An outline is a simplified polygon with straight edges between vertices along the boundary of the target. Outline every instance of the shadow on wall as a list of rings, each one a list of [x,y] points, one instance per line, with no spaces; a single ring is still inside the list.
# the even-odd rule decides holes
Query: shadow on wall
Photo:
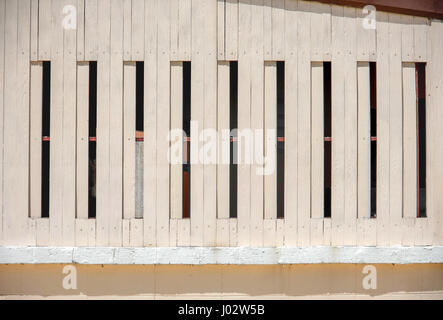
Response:
[[[330,265],[288,265],[266,266],[239,266],[217,265],[195,266],[184,265],[154,266],[127,266],[75,265],[77,272],[77,289],[67,290],[63,288],[63,278],[68,275],[62,273],[64,265],[0,265],[0,295],[65,296],[85,295],[90,296],[128,296],[143,295],[148,297],[181,295],[196,296],[207,295],[213,297],[239,296],[262,297],[290,297],[351,294],[376,296],[392,293],[418,294],[423,293],[433,293],[443,294],[443,264],[407,265],[375,265],[377,272],[377,289],[368,290],[363,288],[363,279],[367,274],[362,273],[365,264]]]

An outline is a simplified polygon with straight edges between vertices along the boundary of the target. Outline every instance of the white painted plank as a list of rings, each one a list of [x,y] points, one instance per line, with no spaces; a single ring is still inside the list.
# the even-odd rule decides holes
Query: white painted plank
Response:
[[[178,225],[177,227],[178,231],[177,238],[177,246],[182,246],[189,247],[191,244],[191,220],[189,219],[181,219],[178,221]]]
[[[77,140],[76,144],[77,148],[76,167],[77,205],[77,218],[85,219],[88,218],[89,201],[88,197],[89,181],[89,105],[89,73],[90,69],[88,61],[84,63],[79,63],[77,69]]]
[[[123,13],[123,2],[120,0],[111,0],[111,8],[110,17],[111,21],[110,32],[110,48],[111,52],[110,59],[110,81],[109,104],[109,201],[109,228],[110,232],[109,237],[109,242],[110,246],[122,246],[123,188],[123,97],[123,32],[124,28]],[[143,242],[139,239],[138,244]]]
[[[357,61],[376,61],[376,30],[375,11],[367,11],[362,8],[356,8],[356,18],[357,40]]]
[[[77,12],[77,60],[80,61],[84,61],[85,59],[85,0],[77,0],[77,8],[76,6]]]
[[[433,244],[443,244],[443,199],[440,186],[443,179],[443,168],[441,164],[443,160],[443,150],[441,147],[441,137],[443,134],[443,128],[441,124],[443,117],[442,108],[443,94],[441,89],[443,86],[443,61],[440,54],[443,50],[443,43],[441,40],[441,35],[443,31],[443,23],[437,20],[433,20],[430,28],[428,45],[429,51],[429,63],[426,69],[426,88],[427,94],[426,99],[426,122],[427,126],[426,130],[427,142],[427,183],[426,181],[427,197],[426,205],[427,211],[427,215],[432,221],[432,233],[434,237]]]
[[[229,228],[230,220],[228,219],[217,219],[217,231],[216,246],[219,247],[225,247],[229,246]]]
[[[168,246],[169,242],[169,226],[170,204],[169,184],[170,168],[167,154],[169,147],[169,143],[167,138],[170,127],[170,42],[169,33],[170,35],[169,3],[165,1],[159,1],[157,14],[158,16],[158,37],[157,60],[157,134],[157,225],[157,246]]]
[[[371,142],[370,137],[370,107],[370,71],[369,62],[359,62],[357,66],[358,88],[358,209],[358,218],[370,218],[370,210],[371,192],[370,188],[371,184],[371,163],[370,146]]]
[[[427,40],[428,42],[429,19],[425,17],[414,17],[414,46],[415,62],[427,62],[427,47],[428,49]]]
[[[192,44],[191,37],[192,9],[191,0],[179,0],[179,32],[178,37],[179,45],[178,58],[184,61],[191,60],[191,50],[192,52],[191,46]]]
[[[402,68],[402,80],[403,88],[402,92],[403,104],[403,152],[405,156],[403,160],[403,217],[414,218],[417,216],[417,111],[416,76],[415,63],[403,63]]]
[[[5,23],[6,19],[5,15],[6,13],[5,0],[1,0],[0,3],[0,72],[3,76],[0,77],[0,139],[1,143],[0,154],[1,159],[3,160],[0,166],[0,181],[3,181],[4,177],[4,157],[3,159],[4,151],[4,114],[5,106],[4,95],[5,97],[4,88],[4,84],[5,64]],[[2,204],[0,207],[0,245],[4,244],[3,243],[3,207],[4,199],[3,184],[2,182],[0,192],[0,203]]]
[[[276,223],[277,219],[266,219],[265,217],[263,224],[263,246],[266,247],[275,247],[276,245]]]
[[[38,43],[39,39],[38,35],[39,27],[39,0],[31,0],[31,24],[30,28],[31,34],[31,61],[37,61],[38,59]]]
[[[144,176],[143,185],[145,185],[143,198],[144,210],[143,216],[144,222],[144,246],[156,246],[156,241],[157,189],[156,178],[157,180],[157,152],[156,148],[157,142],[157,8],[157,0],[150,0],[145,3],[145,54],[144,73],[145,77],[144,86],[144,102],[145,106],[144,119]]]
[[[403,120],[402,83],[402,75],[401,52],[402,47],[401,38],[401,16],[396,14],[389,14],[389,49],[390,53],[389,62],[389,100],[390,156],[389,173],[390,171],[390,233],[390,245],[401,245],[401,220],[403,212],[403,187],[403,130],[401,124]]]
[[[205,1],[204,41],[205,48],[204,101],[204,126],[206,133],[203,137],[206,144],[209,143],[214,147],[204,150],[204,191],[203,195],[204,199],[204,223],[203,238],[205,246],[215,246],[216,240],[217,190],[216,191],[217,181],[217,169],[216,165],[217,161],[216,138],[217,116],[217,43],[216,39],[217,29],[216,19],[217,9],[217,0]]]
[[[83,219],[75,219],[75,246],[87,246],[88,244],[88,238],[87,221],[89,220],[81,218]]]
[[[230,247],[234,247],[238,246],[238,219],[236,218],[234,219],[229,219],[229,245]]]
[[[111,37],[110,33],[111,23],[110,1],[98,0],[98,43],[97,82],[97,149],[96,172],[96,217],[97,221],[96,230],[96,244],[99,246],[105,246],[109,245],[110,237],[110,222],[111,218],[110,211],[110,182],[109,178],[110,170],[110,124],[109,120],[110,104],[110,79],[111,75],[110,64],[111,56],[110,51]]]
[[[272,3],[272,54],[273,60],[285,60],[285,14],[284,10],[285,6],[285,0],[273,0]]]
[[[345,220],[344,245],[356,245],[357,197],[357,158],[358,140],[357,133],[358,129],[357,124],[358,119],[357,112],[357,62],[356,58],[357,54],[357,35],[355,23],[356,8],[344,7],[344,19],[345,57],[345,63],[344,67],[345,77],[345,123],[344,131],[345,143]]]
[[[323,62],[313,62],[311,72],[311,86],[312,112],[311,116],[312,136],[311,154],[312,170],[311,182],[312,194],[312,199],[311,203],[312,207],[311,217],[317,219],[323,218],[324,214],[324,105],[323,82]]]
[[[129,220],[130,226],[130,246],[133,247],[139,247],[143,246],[143,241],[144,237],[143,234],[144,228],[143,223],[143,219],[131,219]]]
[[[169,0],[170,6],[170,57],[171,61],[179,61],[179,53],[178,55],[179,47],[179,0]]]
[[[135,184],[136,142],[135,143],[136,130],[135,126],[136,120],[136,64],[133,62],[128,62],[124,64],[124,106],[123,110],[124,118],[124,139],[123,166],[124,184],[123,188],[124,192],[123,197],[123,219],[131,219],[135,218],[135,188],[136,188]]]
[[[229,164],[230,140],[229,134],[230,126],[230,67],[229,62],[218,62],[218,82],[217,125],[217,130],[219,135],[218,152],[217,179],[217,215],[218,219],[228,219],[230,216],[230,178],[229,173],[230,168]],[[229,232],[227,240],[229,243]]]
[[[123,59],[124,61],[128,61],[132,60],[132,0],[123,0],[123,25],[124,23],[123,29],[124,27],[123,36]],[[143,14],[144,16],[144,11]]]
[[[225,56],[226,60],[235,60],[239,59],[238,51],[239,47],[239,27],[241,20],[239,17],[239,0],[226,0],[225,3],[225,48],[226,52]]]
[[[264,128],[265,134],[264,139],[265,143],[264,150],[265,157],[274,157],[268,160],[274,163],[271,173],[264,176],[264,219],[277,219],[277,186],[276,163],[276,145],[277,135],[276,131],[277,123],[277,66],[276,62],[266,62],[264,69]],[[251,175],[255,175],[253,171]],[[274,226],[274,233],[275,231],[275,224]]]
[[[50,60],[51,56],[51,51],[52,37],[51,39],[52,31],[51,33],[52,27],[52,17],[51,0],[39,0],[38,3],[39,14],[38,21],[38,56],[39,60]]]
[[[332,152],[331,175],[331,220],[332,224],[331,245],[343,245],[344,239],[345,213],[345,89],[345,71],[343,67],[347,57],[344,52],[345,48],[344,25],[344,14],[343,7],[332,6],[332,39],[333,47],[331,68],[332,102]]]
[[[132,0],[132,61],[140,61],[144,60],[144,48],[145,34],[144,36],[145,28],[145,0]]]
[[[171,142],[171,181],[170,185],[171,191],[171,201],[171,219],[181,219],[183,216],[183,149],[184,142],[183,129],[183,65],[180,61],[175,63],[171,63]],[[172,146],[177,146],[173,148]]]
[[[76,91],[72,89],[75,88],[77,83],[77,33],[75,29],[64,28],[63,59],[63,128],[62,136],[63,144],[63,222],[62,226],[63,230],[63,245],[75,245],[75,230],[76,186],[76,173],[75,175],[76,164]],[[76,0],[66,0],[64,3],[64,8],[68,6],[76,7]]]
[[[48,246],[49,244],[49,224],[50,220],[46,218],[41,218],[43,219],[37,219],[36,222],[36,245],[39,246]]]
[[[273,33],[272,26],[272,0],[264,0],[263,7],[263,26],[264,24],[263,31],[263,41],[264,59],[270,61],[268,60],[272,60],[272,50],[273,52],[272,43],[272,37]]]
[[[178,230],[178,221],[181,219],[170,219],[169,224],[169,244],[171,247],[175,247],[177,246]]]
[[[217,1],[217,56],[218,60],[225,60],[225,6],[225,1],[223,0],[221,1]]]
[[[389,186],[390,180],[389,168],[390,162],[390,153],[389,104],[389,32],[388,15],[380,11],[377,15],[377,77],[376,81],[377,85],[377,157],[377,175],[376,179],[377,183],[376,203],[377,217],[377,245],[388,245],[389,241],[389,208],[390,190]]]
[[[402,30],[402,61],[405,62],[410,62],[414,61],[414,30],[413,21],[414,17],[412,16],[407,15],[403,15],[401,16]]]
[[[293,246],[297,245],[297,212],[298,202],[297,198],[298,190],[297,192],[298,154],[297,156],[298,145],[297,141],[298,131],[297,121],[298,117],[298,103],[297,99],[298,85],[297,59],[298,53],[297,29],[298,24],[292,22],[297,20],[298,13],[296,12],[297,6],[297,1],[285,1],[285,50],[286,54],[285,67],[285,157],[284,161],[285,165],[284,191],[285,195],[284,200],[285,234],[285,246]]]
[[[252,131],[256,134],[263,131],[264,127],[264,74],[263,51],[263,0],[251,0],[251,24],[254,26],[251,31],[252,33],[250,66],[251,80],[251,111],[250,118]],[[264,146],[258,141],[264,141],[264,135],[254,135],[254,159],[251,168],[251,192],[250,239],[250,246],[263,246],[263,241],[264,194],[264,177],[261,171],[264,167]],[[270,165],[272,169],[275,164],[275,151],[272,158],[266,160]],[[238,81],[242,81],[240,77]],[[274,98],[276,102],[276,94]],[[275,81],[274,86],[277,86]]]
[[[98,0],[85,0],[85,61],[93,61],[97,60],[98,54],[99,33],[98,18],[99,14],[98,9]]]
[[[250,95],[251,81],[250,67],[251,59],[251,10],[250,1],[243,1],[239,3],[239,35],[238,78],[242,80],[238,82],[238,142],[237,146],[238,150],[238,175],[237,230],[237,238],[239,246],[246,246],[250,245],[250,225],[251,203],[251,187],[250,183],[251,171],[251,155],[245,153],[251,149],[247,147],[247,137],[241,137],[251,129],[251,115],[250,111],[251,99]]]
[[[310,47],[310,15],[309,11],[310,3],[301,0],[298,4],[298,36],[297,40],[298,44],[298,64],[297,68],[298,78],[298,106],[301,106],[297,110],[297,128],[298,132],[297,141],[298,142],[297,181],[298,185],[297,190],[297,214],[298,238],[297,242],[299,246],[305,246],[309,245],[310,237],[311,195],[311,111],[311,96],[310,92],[311,76]]]
[[[37,218],[41,217],[41,185],[42,163],[42,106],[43,66],[41,62],[31,63],[30,86],[31,84],[30,93],[30,174],[29,180],[30,184],[30,217]]]

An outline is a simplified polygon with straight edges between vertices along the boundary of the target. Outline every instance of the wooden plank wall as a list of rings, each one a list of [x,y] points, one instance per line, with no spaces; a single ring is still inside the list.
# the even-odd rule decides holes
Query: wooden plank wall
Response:
[[[295,0],[0,0],[0,182],[0,245],[77,246],[273,246],[360,245],[443,245],[443,150],[441,144],[443,113],[443,22],[436,20],[377,11],[376,29],[364,29],[362,9]],[[200,138],[201,129],[229,129],[229,61],[238,61],[238,125],[240,131],[276,129],[277,61],[285,61],[285,140],[284,219],[277,219],[276,174],[258,175],[266,159],[257,162],[256,154],[267,154],[270,148],[276,148],[275,133],[265,131],[262,140],[273,140],[249,154],[244,154],[247,138],[240,133],[239,152],[243,160],[252,159],[238,165],[238,217],[229,217],[229,166],[207,160],[222,159],[223,139],[219,137],[218,151],[201,150],[215,131],[208,131]],[[183,61],[191,61],[191,218],[182,218],[182,168],[168,163],[169,129],[182,129]],[[427,218],[416,218],[416,112],[415,62],[426,62],[427,154]],[[51,61],[50,218],[40,218],[42,61]],[[89,61],[97,61],[97,217],[89,220],[87,185]],[[326,60],[332,64],[332,218],[324,218],[323,123],[323,67]],[[135,64],[144,60],[143,218],[135,216]],[[370,218],[369,168],[370,164],[369,110],[370,102],[369,62],[377,62],[377,218]],[[63,28],[68,13],[67,5],[74,9],[75,28]]]

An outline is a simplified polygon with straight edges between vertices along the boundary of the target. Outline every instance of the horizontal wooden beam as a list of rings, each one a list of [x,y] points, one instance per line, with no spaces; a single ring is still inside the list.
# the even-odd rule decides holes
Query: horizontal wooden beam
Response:
[[[375,6],[377,10],[420,16],[428,17],[432,18],[443,19],[443,0],[316,0],[325,3],[358,7],[362,8],[367,5],[371,5]]]

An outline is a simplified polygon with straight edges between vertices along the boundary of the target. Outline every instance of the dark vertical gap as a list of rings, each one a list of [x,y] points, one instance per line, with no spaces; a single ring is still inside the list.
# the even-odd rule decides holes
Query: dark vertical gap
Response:
[[[136,62],[136,121],[136,130],[139,137],[141,137],[144,130],[144,62]]]
[[[89,134],[88,157],[89,162],[88,179],[88,218],[96,218],[96,147],[97,109],[97,62],[92,60],[89,64]]]
[[[135,189],[135,218],[139,219],[143,218],[143,175],[143,154],[144,128],[144,62],[136,62],[136,82],[135,86],[136,91],[135,100],[135,149]]]
[[[426,208],[426,85],[425,81],[426,77],[425,75],[426,63],[416,63],[417,95],[417,139],[418,143],[417,147],[418,159],[418,211],[418,217],[427,217]]]
[[[237,203],[238,181],[237,158],[237,154],[238,150],[236,150],[238,145],[236,140],[237,136],[238,122],[238,61],[230,61],[230,81],[229,85],[230,95],[230,130],[231,134],[230,139],[230,147],[229,186],[230,197],[229,210],[229,214],[230,218],[237,218]]]
[[[370,206],[370,214],[371,218],[376,218],[376,197],[377,163],[377,104],[376,69],[376,62],[370,62],[369,66],[370,68],[370,141]]]
[[[50,98],[51,76],[51,65],[50,61],[43,61],[42,94],[42,168],[41,191],[41,215],[44,219],[49,217],[50,177],[50,107]]]
[[[332,110],[331,103],[331,62],[323,62],[323,76],[324,120],[324,188],[324,218],[331,218],[331,165],[332,157],[331,159],[332,143],[332,125],[331,114]]]
[[[284,218],[284,150],[284,142],[285,132],[284,128],[285,120],[285,103],[284,99],[285,93],[285,65],[284,61],[278,61],[277,64],[277,132],[277,218]]]
[[[183,173],[182,180],[183,178],[182,196],[183,202],[182,206],[183,218],[190,218],[190,205],[191,199],[190,194],[191,185],[190,176],[191,172],[190,157],[190,132],[191,110],[191,62],[183,62],[183,125],[183,130],[185,133],[184,149]]]

